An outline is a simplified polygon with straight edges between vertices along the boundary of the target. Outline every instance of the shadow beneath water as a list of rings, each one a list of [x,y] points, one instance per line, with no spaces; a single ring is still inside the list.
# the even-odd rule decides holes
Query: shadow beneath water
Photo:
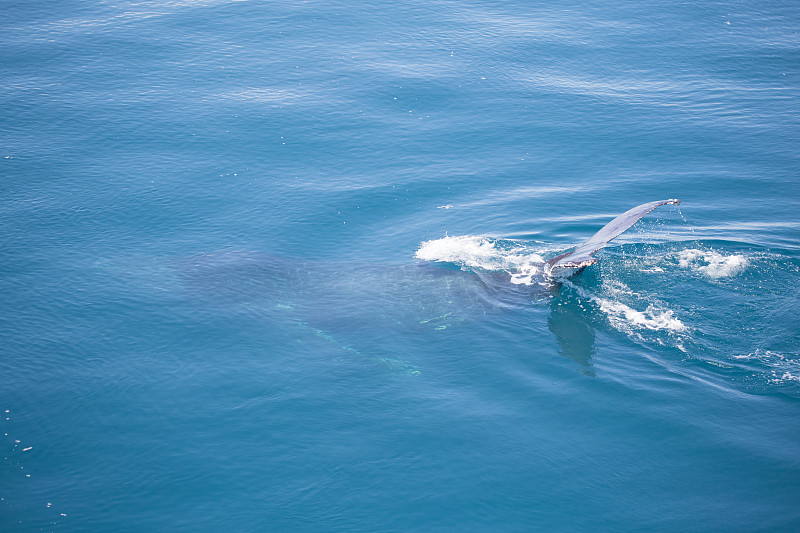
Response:
[[[584,374],[593,378],[596,374],[591,361],[595,351],[595,331],[586,318],[586,311],[581,301],[572,295],[567,294],[562,290],[549,301],[550,313],[548,320],[548,328],[555,337],[557,342],[559,354],[576,362],[582,366]]]

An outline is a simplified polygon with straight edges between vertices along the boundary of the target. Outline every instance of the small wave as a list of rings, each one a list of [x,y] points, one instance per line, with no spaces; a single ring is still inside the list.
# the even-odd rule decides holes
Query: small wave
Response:
[[[687,249],[677,253],[678,264],[683,268],[688,268],[701,273],[706,276],[714,279],[734,276],[739,274],[744,271],[748,264],[748,258],[742,255],[737,254],[725,255],[711,250]]]
[[[536,276],[541,274],[544,260],[541,256],[512,241],[497,240],[481,236],[448,236],[443,238],[422,242],[415,254],[415,258],[426,261],[452,263],[463,268],[472,269],[481,269],[491,271],[504,271],[510,274],[512,283],[529,285],[533,283]]]
[[[796,384],[800,384],[800,358],[799,354],[785,354],[769,350],[756,350],[755,352],[744,355],[733,356],[735,359],[747,361],[755,361],[767,368],[767,381],[775,385]]]

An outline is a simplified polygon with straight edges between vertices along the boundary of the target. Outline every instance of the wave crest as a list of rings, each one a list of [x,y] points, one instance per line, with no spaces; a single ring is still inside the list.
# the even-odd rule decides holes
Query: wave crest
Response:
[[[797,353],[782,353],[770,350],[760,350],[758,349],[753,352],[745,355],[738,355],[733,357],[740,361],[755,361],[763,365],[767,370],[767,381],[775,385],[800,384],[800,359]]]

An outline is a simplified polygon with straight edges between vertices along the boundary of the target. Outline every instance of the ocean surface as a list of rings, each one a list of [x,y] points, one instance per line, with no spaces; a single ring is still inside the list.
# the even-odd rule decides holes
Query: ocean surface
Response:
[[[646,3],[626,0],[564,2],[411,0],[406,2],[173,0],[147,1],[3,0],[0,42],[0,531],[385,531],[799,531],[800,517],[800,11],[795,1],[763,0]],[[658,208],[596,255],[601,261],[571,279],[553,281],[543,274],[542,262],[585,241],[613,217],[641,203],[671,198],[683,203]]]

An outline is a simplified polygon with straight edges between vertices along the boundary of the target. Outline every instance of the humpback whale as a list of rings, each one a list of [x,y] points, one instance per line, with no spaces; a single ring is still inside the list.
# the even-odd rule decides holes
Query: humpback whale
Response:
[[[576,275],[588,266],[598,262],[594,254],[605,246],[612,240],[628,229],[643,217],[658,207],[664,205],[675,205],[681,203],[677,198],[646,203],[632,208],[618,216],[608,223],[584,243],[578,246],[572,251],[554,257],[546,262],[545,272],[553,277],[564,277],[565,272],[569,275]],[[563,273],[557,269],[564,269]]]
[[[413,351],[415,342],[432,342],[435,338],[428,335],[489,315],[513,310],[550,308],[548,326],[558,341],[560,353],[587,367],[591,366],[595,323],[587,319],[581,299],[571,291],[560,291],[565,280],[598,261],[593,255],[650,212],[661,205],[678,204],[679,200],[671,199],[639,205],[614,218],[584,243],[547,261],[535,252],[504,252],[505,243],[495,248],[495,240],[471,236],[446,238],[422,243],[416,257],[421,260],[402,264],[364,263],[296,258],[241,251],[225,251],[196,255],[180,261],[178,270],[185,290],[201,299],[203,306],[217,308],[222,316],[232,313],[256,313],[269,323],[304,329],[314,338],[333,343],[344,353],[364,356],[402,372],[416,373],[415,367],[397,356]],[[460,246],[470,249],[473,242],[479,242],[478,249],[487,251],[488,260],[472,262]],[[449,242],[456,247],[456,253],[439,253]],[[433,249],[430,255],[418,253],[424,249]]]

